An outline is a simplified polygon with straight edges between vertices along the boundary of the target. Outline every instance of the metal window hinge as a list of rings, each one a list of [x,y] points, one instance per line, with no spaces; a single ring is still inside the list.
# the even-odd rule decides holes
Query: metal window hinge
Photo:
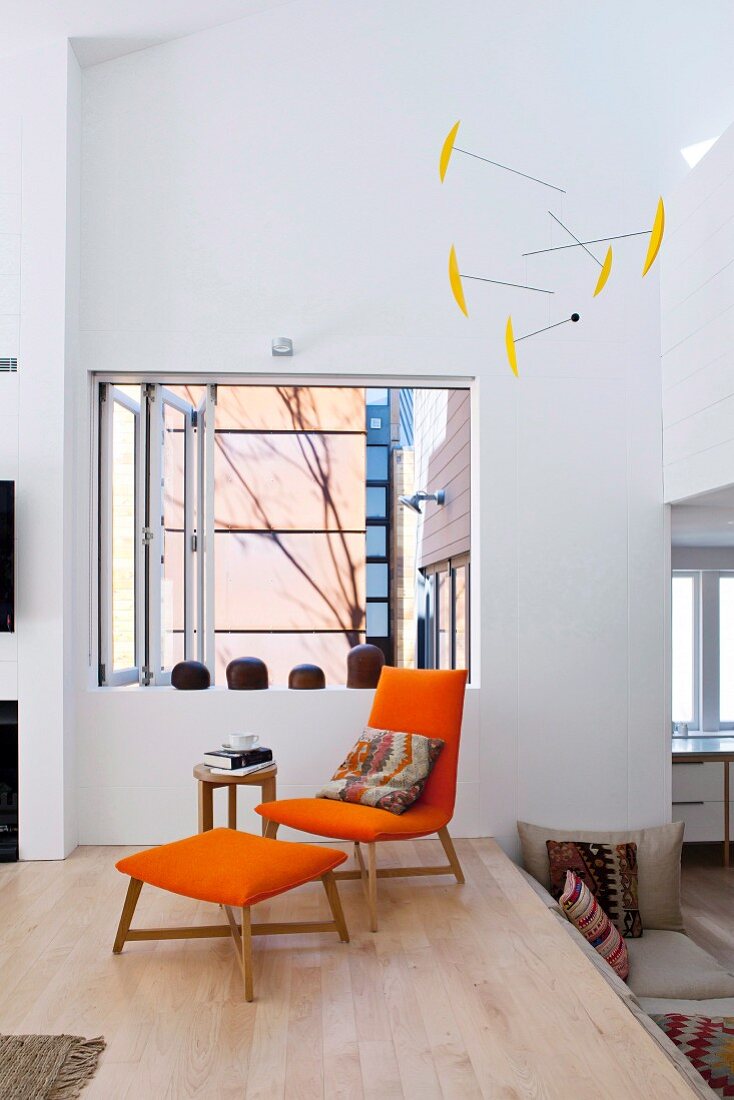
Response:
[[[149,403],[153,403],[155,400],[155,388],[154,384],[148,383],[144,385],[145,398]]]
[[[144,545],[148,545],[153,542],[154,536],[154,532],[152,528],[148,527],[142,527],[142,541]]]
[[[149,686],[152,682],[152,670],[147,666],[143,666],[141,669],[140,678],[140,682],[142,686]]]
[[[104,663],[100,663],[98,667],[98,681],[100,685],[104,685],[106,682],[106,667]]]
[[[191,537],[191,546],[192,552],[196,552],[198,545],[197,539],[197,535],[195,532]]]
[[[197,428],[198,422],[198,414],[197,410],[192,409],[191,414],[191,424],[193,428]]]
[[[100,384],[100,401],[103,402],[107,401],[107,388],[108,390],[107,384]]]

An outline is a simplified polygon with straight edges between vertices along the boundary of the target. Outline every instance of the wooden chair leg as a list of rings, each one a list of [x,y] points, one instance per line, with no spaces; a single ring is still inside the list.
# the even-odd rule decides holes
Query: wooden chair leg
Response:
[[[251,921],[250,907],[242,908],[241,938],[242,944],[242,963],[245,997],[246,1001],[252,1002],[254,997],[253,982],[253,967]]]
[[[231,829],[237,829],[237,784],[230,784],[228,787],[228,827]]]
[[[249,1002],[254,1000],[253,981],[252,937],[251,912],[249,907],[241,908],[241,925],[238,927],[232,908],[226,904],[224,908],[237,954],[237,960],[241,970],[243,979],[245,999]]]
[[[368,906],[370,921],[370,930],[374,932],[378,931],[377,900],[377,877],[376,854],[376,844],[373,842],[367,845],[368,851],[367,876],[367,886]]]
[[[465,884],[464,874],[452,840],[446,827],[442,827],[438,832],[438,836],[441,842],[456,879],[459,884]]]
[[[271,839],[275,839],[279,828],[279,823],[271,820],[267,820],[263,836]]]
[[[322,876],[322,880],[331,911],[339,933],[341,942],[349,942],[349,935],[336,882],[334,878],[333,872],[329,871],[326,875]]]
[[[142,881],[131,877],[121,915],[116,936],[113,947],[113,954],[119,954],[124,946],[140,893],[143,885]]]

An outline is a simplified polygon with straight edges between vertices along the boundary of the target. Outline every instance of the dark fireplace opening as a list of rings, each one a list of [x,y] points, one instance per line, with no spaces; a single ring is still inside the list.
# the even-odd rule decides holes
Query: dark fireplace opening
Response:
[[[18,861],[18,718],[17,701],[0,701],[0,862]]]

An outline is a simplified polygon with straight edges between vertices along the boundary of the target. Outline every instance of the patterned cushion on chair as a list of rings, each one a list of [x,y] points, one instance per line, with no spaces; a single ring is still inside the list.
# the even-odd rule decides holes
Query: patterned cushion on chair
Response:
[[[718,1017],[690,1016],[678,1014],[665,1014],[651,1017],[688,1059],[714,1092],[725,1098],[734,1097],[734,1017]]]
[[[329,782],[318,792],[317,797],[357,803],[401,814],[417,800],[444,745],[442,740],[417,734],[367,728]]]
[[[622,979],[626,979],[629,972],[629,965],[627,948],[618,930],[611,921],[587,886],[574,872],[569,870],[566,874],[565,888],[559,899],[559,903],[569,921],[573,924]]]
[[[565,888],[567,871],[572,870],[586,885],[623,936],[627,938],[638,938],[643,932],[638,899],[637,850],[636,843],[609,844],[574,841],[562,841],[548,840],[546,843],[550,867],[551,892],[557,899]]]

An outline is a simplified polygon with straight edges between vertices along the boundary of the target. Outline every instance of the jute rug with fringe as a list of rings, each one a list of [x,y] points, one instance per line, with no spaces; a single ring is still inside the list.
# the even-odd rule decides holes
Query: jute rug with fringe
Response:
[[[75,1100],[96,1071],[99,1057],[106,1045],[102,1037],[89,1040],[77,1036],[63,1035],[20,1035],[16,1036],[0,1036],[0,1100]]]

